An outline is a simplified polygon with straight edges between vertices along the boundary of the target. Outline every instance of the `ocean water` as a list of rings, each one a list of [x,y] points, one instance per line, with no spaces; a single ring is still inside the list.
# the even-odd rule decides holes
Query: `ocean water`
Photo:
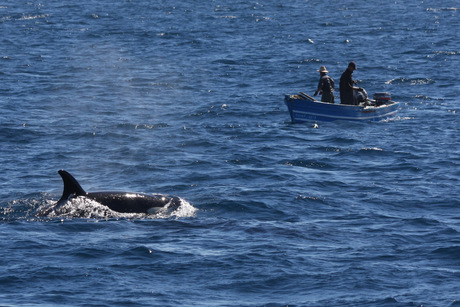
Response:
[[[460,4],[456,1],[288,1],[130,1],[3,1],[0,5],[0,146],[0,306],[61,306],[460,306],[460,142],[458,69],[460,65]],[[283,100],[285,94],[316,91],[319,66],[325,65],[336,82],[351,59],[359,66],[353,77],[370,93],[387,91],[403,105],[395,118],[384,122],[324,122],[292,125]],[[80,199],[68,203],[63,211],[41,217],[44,208],[52,208],[63,192],[58,169],[70,171],[87,191],[114,190],[175,195],[182,199],[181,207],[150,215],[116,213],[96,203]]]

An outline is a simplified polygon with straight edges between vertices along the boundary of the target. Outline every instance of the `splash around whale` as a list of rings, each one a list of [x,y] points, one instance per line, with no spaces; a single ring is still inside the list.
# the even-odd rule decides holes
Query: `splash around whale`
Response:
[[[184,202],[181,198],[174,196],[169,196],[158,194],[150,194],[127,192],[86,192],[75,178],[71,174],[64,170],[59,170],[58,172],[62,178],[64,186],[62,195],[53,208],[50,208],[43,214],[47,215],[51,212],[57,212],[71,200],[81,198],[92,201],[104,206],[113,211],[120,213],[133,213],[154,214],[163,209],[163,208],[167,208],[170,210],[177,209]]]

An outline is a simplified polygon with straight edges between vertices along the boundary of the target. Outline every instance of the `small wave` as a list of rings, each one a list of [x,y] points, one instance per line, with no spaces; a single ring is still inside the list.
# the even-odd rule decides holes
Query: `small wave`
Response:
[[[433,52],[437,55],[460,55],[460,51],[435,51],[437,52]]]
[[[396,78],[385,82],[385,84],[400,84],[419,85],[424,85],[431,84],[435,83],[435,81],[431,79],[427,78]]]
[[[220,60],[216,60],[211,63],[216,64],[233,65],[237,65],[242,64],[238,61],[229,59],[218,59]]]
[[[42,14],[40,15],[25,15],[18,19],[21,20],[32,20],[42,18],[46,18],[50,16],[47,14]]]
[[[415,119],[413,117],[401,116],[397,116],[392,118],[382,120],[381,122],[393,122],[402,121],[411,120]]]
[[[311,59],[307,59],[300,61],[300,64],[305,63],[317,63],[321,62],[321,60],[316,58],[309,58]]]
[[[317,169],[321,169],[330,168],[330,165],[325,163],[319,162],[312,160],[294,160],[292,161],[288,161],[284,163],[285,165],[292,166],[303,167]]]
[[[438,259],[441,259],[445,261],[453,261],[457,262],[458,260],[458,256],[460,252],[460,246],[450,246],[446,247],[441,247],[434,250],[431,253],[432,256]]]
[[[449,8],[427,8],[426,11],[440,12],[445,11],[455,11],[460,10],[460,8],[451,7]]]
[[[383,149],[375,147],[371,148],[367,148],[365,147],[361,149],[364,151],[383,151]]]
[[[122,123],[124,124],[119,124],[114,127],[119,128],[124,128],[137,130],[138,129],[145,129],[149,130],[159,128],[165,128],[170,126],[166,123],[148,124],[132,124]]]

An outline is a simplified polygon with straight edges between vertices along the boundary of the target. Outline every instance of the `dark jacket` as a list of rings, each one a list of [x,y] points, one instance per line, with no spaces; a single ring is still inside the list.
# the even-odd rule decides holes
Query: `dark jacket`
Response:
[[[343,72],[343,73],[340,79],[340,95],[341,103],[344,104],[354,104],[353,91],[353,86],[354,82],[352,78],[352,76],[353,72],[347,69]]]
[[[354,91],[353,90],[353,85],[354,83],[352,78],[353,72],[349,71],[351,70],[346,69],[343,73],[340,79],[340,92]]]
[[[322,75],[319,81],[318,88],[319,89],[323,91],[323,92],[330,93],[334,91],[335,85],[334,81],[331,77],[327,75],[323,75],[323,77]]]

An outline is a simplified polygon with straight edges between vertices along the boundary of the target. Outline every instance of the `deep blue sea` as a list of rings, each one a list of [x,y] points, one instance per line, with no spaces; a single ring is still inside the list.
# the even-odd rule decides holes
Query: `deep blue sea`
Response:
[[[223,0],[157,1],[139,0],[95,1],[8,0],[0,2],[0,306],[460,306],[460,86],[458,80],[460,65],[460,4],[458,0],[394,1]],[[337,83],[350,60],[358,64],[353,77],[370,93],[387,91],[402,107],[395,118],[382,122],[327,122],[292,124],[283,100],[285,94],[314,93],[319,79],[318,69],[324,64]],[[179,208],[150,215],[118,213],[91,201],[69,201],[60,212],[41,216],[42,209],[53,207],[64,189],[59,169],[70,171],[87,192],[111,190],[176,195],[183,201]]]

